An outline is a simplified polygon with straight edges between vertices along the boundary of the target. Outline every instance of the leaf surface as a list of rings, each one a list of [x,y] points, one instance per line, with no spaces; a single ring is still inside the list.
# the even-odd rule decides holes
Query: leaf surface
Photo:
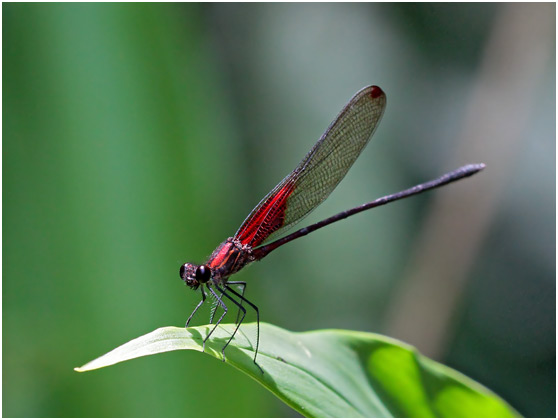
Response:
[[[323,330],[295,333],[262,322],[259,351],[257,361],[263,370],[263,374],[253,362],[256,338],[256,324],[244,324],[226,350],[226,362],[250,376],[290,406],[307,417],[516,417],[518,413],[494,393],[473,380],[420,354],[412,347],[396,340],[376,334],[339,330]],[[164,327],[130,341],[121,346],[75,370],[81,372],[97,369],[138,357],[176,350],[202,350],[202,342],[212,326],[186,328]],[[221,350],[234,330],[234,325],[228,324],[218,327],[206,344],[205,351],[222,360]]]

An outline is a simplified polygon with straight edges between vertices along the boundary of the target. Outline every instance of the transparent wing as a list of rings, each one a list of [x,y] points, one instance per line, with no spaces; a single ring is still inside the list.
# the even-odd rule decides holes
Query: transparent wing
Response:
[[[359,91],[347,104],[299,165],[270,192],[251,212],[234,237],[242,243],[254,247],[279,236],[307,215],[326,199],[344,177],[372,136],[383,114],[386,104],[386,96],[378,86],[369,86]]]

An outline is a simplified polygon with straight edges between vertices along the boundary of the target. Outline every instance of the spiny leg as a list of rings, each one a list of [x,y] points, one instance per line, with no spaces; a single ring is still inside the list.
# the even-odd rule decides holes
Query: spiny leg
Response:
[[[243,314],[233,333],[225,345],[222,349],[223,362],[224,360],[225,362],[225,350],[234,337],[238,330],[240,325],[244,319],[246,315],[246,309],[242,306],[243,305],[235,300],[222,289],[219,286],[215,285],[215,287],[220,293],[226,297],[232,302],[241,310]],[[226,289],[230,290],[232,289],[228,288]],[[238,295],[235,291],[234,293]]]
[[[256,346],[254,358],[254,363],[259,367],[263,374],[263,371],[259,365],[257,364],[256,359],[258,353],[259,343],[259,333],[260,329],[259,324],[259,310],[257,306],[245,298],[244,298],[243,294],[241,295],[240,295],[230,287],[226,286],[226,289],[230,291],[232,293],[237,296],[243,301],[250,305],[255,311],[257,316],[257,329]],[[235,282],[229,282],[229,284],[235,284]],[[243,282],[238,282],[241,283]]]
[[[209,291],[210,291],[224,311],[212,329],[203,341],[203,346],[202,351],[205,351],[205,344],[206,342],[213,333],[215,330],[227,313],[228,309],[227,307],[222,300],[208,284],[207,287]],[[215,286],[220,292],[221,290],[217,287],[219,286]]]
[[[242,292],[240,297],[243,301],[246,288],[246,282],[240,281],[233,281],[231,282],[227,282],[227,284],[230,284],[237,285],[241,287],[242,287]],[[237,313],[237,317],[235,322],[237,325],[239,320],[240,314],[240,309]],[[228,288],[227,286],[227,289],[232,291],[232,288]],[[235,294],[239,295],[236,293],[235,293]]]
[[[216,313],[218,307],[220,306],[216,300],[214,307],[213,305],[211,310],[209,324],[212,324],[213,322],[214,317]],[[221,293],[219,297],[222,299],[222,295]]]
[[[202,284],[201,286],[202,300],[200,301],[191,314],[187,320],[185,324],[185,328],[187,328],[190,322],[195,314],[205,301],[206,297],[206,295]]]

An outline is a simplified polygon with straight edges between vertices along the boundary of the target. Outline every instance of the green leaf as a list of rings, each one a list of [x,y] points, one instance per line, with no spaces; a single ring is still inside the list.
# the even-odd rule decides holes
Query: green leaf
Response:
[[[226,350],[226,362],[250,376],[300,413],[309,417],[515,417],[519,414],[499,397],[475,381],[418,353],[414,348],[396,340],[375,334],[338,330],[324,330],[300,333],[293,333],[262,322],[259,351],[257,361],[263,370],[263,374],[253,362],[256,337],[256,324],[243,325]],[[164,327],[135,339],[75,370],[81,372],[97,369],[138,357],[176,350],[202,350],[202,342],[213,325],[186,328]],[[221,351],[235,327],[231,323],[218,327],[206,344],[206,352],[221,360]]]

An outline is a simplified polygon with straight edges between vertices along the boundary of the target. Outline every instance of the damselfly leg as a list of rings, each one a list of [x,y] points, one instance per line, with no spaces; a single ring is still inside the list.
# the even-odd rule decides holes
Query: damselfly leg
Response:
[[[188,327],[190,322],[195,314],[205,301],[206,297],[206,294],[203,288],[203,285],[200,286],[201,289],[202,299],[195,308],[189,317],[186,322],[185,327],[186,328]]]
[[[229,281],[226,288],[231,291],[238,296],[238,293],[234,292],[228,285],[236,285],[242,288],[242,292],[240,296],[239,295],[240,299],[245,301],[248,303],[244,298],[245,291],[247,286],[246,282],[240,281]],[[235,323],[238,324],[240,316],[240,309],[237,314],[236,320]],[[256,308],[256,311],[258,315],[258,320],[259,318],[259,314]]]
[[[244,297],[244,293],[246,285],[244,282],[229,282],[225,288],[235,295],[240,298],[240,300],[248,304],[255,310],[257,319],[257,324],[256,345],[254,358],[254,362],[257,366],[256,359],[258,353],[259,345],[260,320],[259,311],[258,307],[250,301]],[[244,286],[242,293],[242,295],[239,294],[234,290],[228,286],[230,284],[243,284]],[[240,325],[240,323],[237,324]]]
[[[215,291],[210,287],[212,286],[207,285],[207,287],[218,303],[218,305],[222,307],[224,311],[212,329],[203,341],[203,351],[205,351],[205,344],[207,340],[208,340],[227,313],[228,312],[228,308],[227,307],[222,300],[220,296],[219,297]],[[216,286],[221,293],[220,287],[219,289],[218,286]],[[224,359],[224,353],[223,355],[223,361]]]
[[[259,311],[257,307],[253,304],[247,300],[241,295],[227,285],[225,289],[233,294],[239,298],[240,298],[240,302],[238,302],[229,295],[225,290],[220,288],[219,286],[215,285],[216,289],[220,292],[232,302],[237,306],[242,313],[240,320],[237,324],[235,329],[231,335],[231,336],[225,345],[222,349],[223,361],[225,360],[225,350],[236,334],[246,315],[246,310],[241,302],[243,301],[247,303],[256,311],[257,317],[257,340],[255,354],[253,362],[260,370],[263,374],[263,370],[256,361],[256,359],[259,343]]]

